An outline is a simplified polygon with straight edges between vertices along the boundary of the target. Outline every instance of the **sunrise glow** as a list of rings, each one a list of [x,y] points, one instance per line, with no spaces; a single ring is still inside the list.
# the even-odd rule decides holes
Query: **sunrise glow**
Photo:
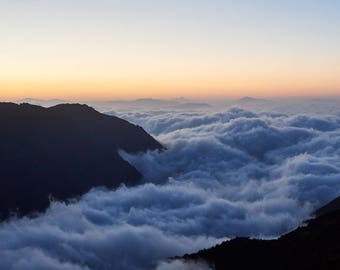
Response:
[[[193,98],[256,96],[332,96],[340,94],[340,31],[339,2],[333,1],[153,1],[95,1],[36,1],[2,1],[0,10],[1,50],[0,73],[0,98],[5,99],[14,99],[26,97],[42,98],[125,99],[147,97],[168,98],[182,96]]]

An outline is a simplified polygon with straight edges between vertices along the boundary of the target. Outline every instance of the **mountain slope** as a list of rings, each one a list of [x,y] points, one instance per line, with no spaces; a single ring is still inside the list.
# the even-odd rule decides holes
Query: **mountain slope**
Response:
[[[83,194],[95,186],[117,187],[121,182],[130,185],[136,184],[141,177],[140,173],[127,162],[122,159],[117,152],[119,148],[131,153],[150,150],[162,149],[161,145],[141,128],[116,117],[104,115],[85,105],[73,104],[65,104],[47,108],[26,104],[0,103],[0,212],[3,217],[7,217],[11,210],[17,210],[22,214],[45,209],[49,203],[49,194],[58,199],[65,199]]]
[[[340,269],[340,210],[337,210],[309,221],[308,224],[301,227],[288,234],[283,236],[276,240],[260,240],[244,238],[237,238],[233,240],[225,242],[212,248],[190,255],[185,255],[182,259],[189,260],[204,260],[211,264],[216,270],[227,269],[239,269],[282,270],[325,270]]]
[[[338,197],[336,198],[322,207],[315,211],[315,216],[318,217],[332,212],[338,210],[340,210],[340,197]]]

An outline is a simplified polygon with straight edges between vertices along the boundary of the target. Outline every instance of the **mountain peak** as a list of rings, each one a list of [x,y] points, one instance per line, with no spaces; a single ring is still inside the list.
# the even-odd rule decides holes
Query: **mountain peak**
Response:
[[[160,144],[140,127],[119,118],[102,114],[87,105],[77,104],[62,104],[47,108],[29,104],[0,103],[0,148],[2,152],[0,158],[1,169],[0,174],[0,215],[7,217],[11,210],[16,209],[22,214],[43,210],[49,205],[49,195],[61,200],[80,195],[97,186],[116,187],[122,183],[129,185],[137,184],[142,176],[134,167],[120,157],[117,150],[121,149],[131,153],[141,152],[149,150],[164,149]]]
[[[238,102],[259,102],[268,101],[265,99],[256,98],[252,97],[247,96],[243,97],[239,99],[238,98]]]

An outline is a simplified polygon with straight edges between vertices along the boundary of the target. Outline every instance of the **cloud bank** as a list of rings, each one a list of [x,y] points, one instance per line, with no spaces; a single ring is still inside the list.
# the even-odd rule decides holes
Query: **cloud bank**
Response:
[[[54,202],[46,213],[34,218],[14,219],[0,225],[0,258],[0,269],[64,269],[121,269],[210,269],[205,264],[187,265],[180,261],[170,262],[159,262],[168,257],[181,255],[209,247],[226,239],[237,236],[246,236],[268,238],[277,236],[295,228],[317,208],[340,194],[340,118],[336,115],[289,115],[274,113],[256,113],[234,108],[223,112],[155,111],[124,112],[118,115],[142,126],[169,148],[164,152],[152,152],[132,156],[125,153],[120,154],[139,169],[145,177],[142,185],[130,188],[123,186],[115,190],[93,189],[79,200],[67,204]]]
[[[180,270],[213,270],[213,268],[206,263],[204,262],[199,261],[197,262],[192,261],[174,260],[170,260],[172,261],[168,261],[160,262],[156,269],[157,270],[175,270],[173,269]]]

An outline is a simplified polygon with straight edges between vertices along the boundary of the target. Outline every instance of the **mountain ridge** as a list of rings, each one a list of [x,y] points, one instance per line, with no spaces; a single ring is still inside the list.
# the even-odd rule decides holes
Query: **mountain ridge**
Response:
[[[307,221],[296,229],[274,240],[267,240],[244,238],[237,238],[227,241],[208,249],[202,250],[193,254],[187,254],[182,257],[176,259],[187,261],[205,261],[213,270],[232,269],[248,270],[253,269],[270,270],[274,269],[279,270],[332,270],[340,269],[340,208],[338,204],[339,198],[326,205],[326,212],[322,206],[322,211],[315,211],[321,215],[313,219]]]
[[[48,205],[50,196],[62,200],[81,195],[96,186],[116,187],[122,183],[129,185],[136,185],[142,176],[134,167],[120,157],[118,150],[123,150],[130,153],[144,152],[150,150],[162,150],[163,146],[148,134],[140,126],[134,125],[120,118],[103,114],[86,105],[76,104],[61,104],[46,108],[40,106],[28,104],[0,103],[0,154],[0,212],[3,218],[8,217],[13,210],[19,214],[26,214],[36,211],[43,211]]]

